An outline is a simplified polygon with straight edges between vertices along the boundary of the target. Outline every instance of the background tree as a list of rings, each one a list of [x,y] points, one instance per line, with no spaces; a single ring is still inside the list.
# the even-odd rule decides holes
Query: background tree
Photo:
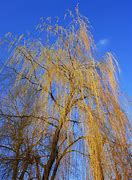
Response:
[[[4,41],[10,49],[10,54],[6,65],[1,74],[1,82],[0,123],[0,150],[1,156],[0,160],[1,172],[1,177],[8,179],[42,179],[46,180],[51,179],[93,179],[97,180],[108,179],[130,179],[131,166],[130,151],[130,123],[126,113],[121,105],[121,94],[118,86],[117,75],[118,66],[116,61],[111,53],[107,53],[101,60],[96,59],[94,53],[95,46],[91,35],[88,29],[88,24],[87,19],[81,16],[76,9],[76,16],[71,15],[71,23],[66,27],[55,24],[54,26],[48,17],[49,23],[41,22],[38,28],[41,32],[41,38],[28,39],[24,36],[13,38],[11,34],[5,37]]]

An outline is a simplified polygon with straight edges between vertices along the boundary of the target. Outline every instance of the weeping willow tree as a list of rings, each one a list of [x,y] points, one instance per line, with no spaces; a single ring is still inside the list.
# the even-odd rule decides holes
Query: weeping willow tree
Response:
[[[9,55],[8,60],[1,73],[1,77],[0,128],[0,164],[1,168],[0,173],[3,178],[16,180],[17,179],[41,179],[45,180],[64,179],[88,179],[101,180],[106,179],[127,180],[131,178],[131,174],[130,143],[129,139],[130,135],[130,123],[126,113],[121,104],[121,95],[117,77],[118,65],[115,59],[111,53],[107,52],[101,60],[95,58],[95,47],[93,39],[89,31],[87,19],[83,17],[78,13],[73,17],[69,25],[65,27],[58,24],[49,22],[48,24],[43,21],[38,27],[41,32],[41,38],[28,38],[22,35],[13,39],[11,34],[5,37],[4,41],[10,49],[8,52]]]

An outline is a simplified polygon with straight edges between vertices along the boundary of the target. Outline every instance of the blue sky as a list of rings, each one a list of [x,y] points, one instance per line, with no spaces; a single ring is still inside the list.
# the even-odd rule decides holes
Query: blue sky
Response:
[[[77,3],[79,4],[80,13],[88,17],[89,20],[92,27],[91,30],[98,48],[101,52],[108,51],[113,52],[118,60],[121,70],[121,78],[120,78],[122,89],[132,97],[132,21],[132,0],[77,0],[18,0],[0,0],[0,38],[6,33],[10,31],[16,34],[26,33],[26,31],[32,31],[39,21],[40,17],[46,17],[50,16],[52,17],[57,16],[62,17],[67,9],[74,10]]]

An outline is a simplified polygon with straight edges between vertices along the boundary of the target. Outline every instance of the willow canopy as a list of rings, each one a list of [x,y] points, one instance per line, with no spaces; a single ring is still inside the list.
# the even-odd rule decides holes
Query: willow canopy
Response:
[[[38,25],[38,29],[42,32],[33,38],[28,38],[22,34],[20,37],[13,37],[10,33],[3,39],[4,45],[10,50],[7,52],[8,60],[1,72],[0,121],[0,176],[4,179],[21,179],[66,180],[83,180],[87,179],[92,180],[108,180],[112,179],[121,180],[129,180],[131,177],[130,140],[129,142],[130,132],[130,123],[128,117],[121,104],[121,95],[117,77],[118,65],[113,55],[108,52],[100,61],[95,55],[95,45],[91,34],[89,31],[87,19],[83,17],[77,12],[76,16],[72,17],[71,22],[65,27],[55,23],[43,21]]]

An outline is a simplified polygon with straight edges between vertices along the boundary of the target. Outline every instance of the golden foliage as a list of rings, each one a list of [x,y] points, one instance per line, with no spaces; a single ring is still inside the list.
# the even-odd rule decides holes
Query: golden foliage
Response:
[[[49,141],[49,157],[44,162],[44,172],[43,179],[54,178],[56,173],[66,175],[66,168],[70,167],[71,161],[75,165],[76,163],[74,159],[74,151],[79,152],[76,145],[72,150],[72,145],[82,139],[83,141],[83,148],[79,145],[82,154],[88,153],[87,157],[88,161],[87,166],[91,173],[91,179],[99,180],[108,179],[130,179],[130,173],[131,169],[130,160],[130,149],[127,134],[129,130],[130,126],[129,120],[121,107],[119,99],[119,91],[117,75],[118,66],[112,54],[107,52],[101,62],[96,59],[93,54],[94,49],[93,40],[88,30],[87,24],[86,20],[77,13],[77,17],[73,18],[71,25],[66,28],[57,25],[53,26],[45,24],[41,24],[41,33],[47,31],[50,43],[45,47],[44,42],[32,41],[30,40],[14,47],[8,66],[15,74],[15,79],[13,87],[11,89],[15,100],[26,99],[32,99],[30,106],[25,106],[24,109],[18,110],[24,115],[25,113],[32,117],[31,120],[31,125],[33,130],[29,135],[39,144],[41,138],[45,139],[48,133],[50,134]],[[75,114],[78,114],[78,118],[73,120]],[[42,142],[43,146],[48,146],[43,140]],[[58,147],[58,154],[55,153]],[[54,36],[50,38],[49,34]],[[62,157],[66,155],[66,159]],[[77,124],[76,128],[73,127]],[[88,172],[82,172],[86,174]],[[55,43],[50,42],[55,41]]]

